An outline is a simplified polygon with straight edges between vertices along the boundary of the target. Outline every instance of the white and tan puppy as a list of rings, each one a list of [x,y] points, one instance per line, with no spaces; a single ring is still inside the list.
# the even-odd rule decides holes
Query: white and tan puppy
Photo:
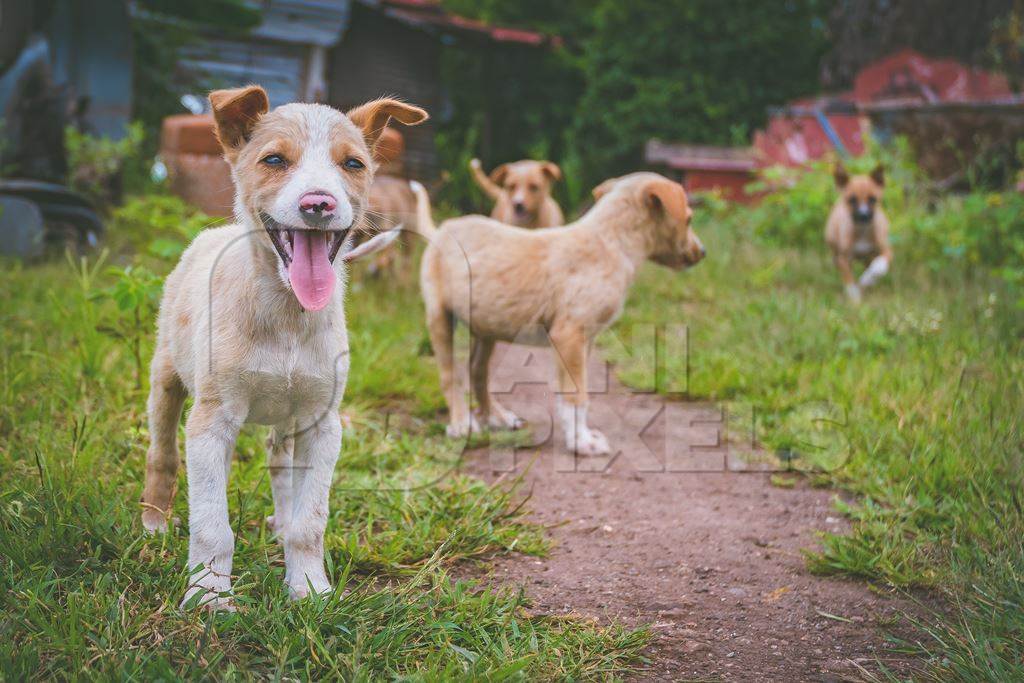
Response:
[[[826,224],[825,237],[849,298],[855,302],[859,302],[863,291],[887,273],[892,263],[893,252],[889,242],[889,221],[881,205],[884,188],[884,171],[882,166],[878,166],[868,175],[850,176],[842,165],[838,165],[834,172],[835,182],[841,194],[833,207]],[[854,259],[868,263],[859,279],[855,281],[852,266]]]
[[[446,221],[437,229],[433,228],[426,193],[415,183],[420,214],[417,224],[429,241],[421,263],[421,282],[428,327],[450,416],[447,435],[459,438],[484,426],[517,429],[524,422],[495,401],[488,388],[488,365],[496,340],[552,345],[558,355],[558,414],[568,450],[584,455],[601,455],[611,451],[605,436],[587,424],[587,353],[595,336],[616,321],[639,267],[648,259],[677,270],[698,263],[706,252],[690,225],[692,213],[682,186],[654,173],[636,173],[605,182],[593,191],[598,201],[584,217],[566,226],[535,230],[513,227],[482,216],[468,216]],[[470,412],[462,377],[453,364],[453,336],[456,319],[468,325],[472,340],[470,374],[480,420]]]
[[[425,111],[391,99],[372,101],[345,114],[322,104],[289,104],[270,111],[264,89],[252,86],[210,93],[218,136],[236,185],[235,224],[204,231],[192,243],[166,281],[159,316],[148,409],[151,443],[148,451],[142,518],[147,531],[165,531],[173,499],[179,456],[175,437],[185,397],[190,394],[195,402],[187,418],[185,451],[189,492],[189,569],[194,571],[183,605],[191,598],[212,608],[229,608],[234,540],[228,517],[227,482],[235,441],[243,422],[274,426],[270,464],[275,515],[267,520],[284,545],[287,585],[293,598],[330,590],[323,559],[323,538],[328,512],[328,496],[342,435],[338,410],[350,363],[343,305],[345,261],[373,250],[394,236],[383,235],[351,251],[351,231],[362,222],[374,171],[371,151],[389,118],[411,125],[427,119]]]

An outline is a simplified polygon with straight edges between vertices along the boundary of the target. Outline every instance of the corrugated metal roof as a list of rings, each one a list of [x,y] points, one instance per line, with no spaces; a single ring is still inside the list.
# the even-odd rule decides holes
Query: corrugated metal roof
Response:
[[[557,36],[548,36],[539,32],[518,28],[494,26],[482,21],[461,16],[446,11],[438,0],[358,0],[364,5],[381,12],[385,15],[415,27],[461,34],[498,42],[515,43],[540,47],[546,44],[561,46],[561,38]]]
[[[264,0],[252,4],[259,7],[262,17],[260,26],[252,30],[246,38],[226,39],[212,36],[181,51],[181,66],[195,77],[202,88],[235,87],[251,83],[260,83],[266,90],[273,106],[303,100],[310,47],[331,47],[339,42],[350,19],[351,0]]]
[[[258,83],[266,89],[273,106],[300,100],[307,47],[303,46],[269,42],[247,42],[234,40],[212,39],[182,50],[181,65],[194,76],[203,88],[235,87],[251,83]]]
[[[645,162],[655,164],[662,164],[677,169],[750,172],[756,168],[756,161],[750,148],[746,147],[723,147],[667,143],[657,139],[647,141],[645,149]]]
[[[285,42],[328,47],[336,45],[348,23],[351,9],[351,0],[265,0],[261,3],[262,17],[262,24],[252,32],[252,36]]]

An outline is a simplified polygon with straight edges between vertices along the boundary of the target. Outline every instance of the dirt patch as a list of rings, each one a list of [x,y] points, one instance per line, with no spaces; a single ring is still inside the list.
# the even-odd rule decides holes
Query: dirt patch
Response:
[[[648,657],[652,660],[642,679],[841,680],[862,678],[859,667],[877,672],[877,661],[900,672],[913,664],[890,646],[885,634],[907,628],[901,615],[911,605],[872,590],[866,583],[815,576],[806,571],[801,549],[816,547],[816,531],[842,531],[846,525],[831,505],[836,492],[811,488],[801,483],[791,489],[772,486],[767,473],[723,471],[730,463],[720,442],[720,417],[713,408],[675,403],[667,408],[659,396],[633,393],[623,387],[595,359],[591,375],[596,378],[591,423],[624,450],[614,459],[581,459],[564,455],[557,429],[554,442],[512,453],[495,447],[468,452],[464,469],[488,480],[523,475],[533,520],[548,526],[557,545],[547,559],[519,556],[498,558],[487,571],[488,580],[523,585],[537,613],[573,613],[601,620],[650,625],[655,635]],[[497,351],[491,384],[503,392],[502,403],[530,421],[538,444],[550,434],[553,397],[541,380],[552,375],[550,352],[506,346]]]

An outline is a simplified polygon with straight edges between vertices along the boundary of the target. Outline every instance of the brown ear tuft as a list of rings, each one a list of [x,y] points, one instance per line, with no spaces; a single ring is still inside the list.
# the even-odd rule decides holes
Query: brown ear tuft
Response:
[[[845,168],[841,163],[837,163],[833,171],[833,175],[836,186],[840,189],[845,188],[849,181],[849,175]]]
[[[615,177],[606,180],[601,183],[592,190],[592,195],[595,200],[599,200],[600,199],[611,191],[620,178]]]
[[[656,211],[662,211],[673,219],[684,223],[688,222],[688,204],[685,191],[681,185],[665,178],[657,178],[651,180],[643,185],[640,190],[646,204]]]
[[[395,119],[404,125],[416,125],[425,121],[429,118],[427,112],[420,108],[392,98],[379,98],[349,110],[346,114],[351,121],[361,129],[367,144],[372,151],[391,118]]]
[[[213,91],[208,95],[215,121],[218,140],[227,155],[233,155],[248,139],[256,123],[269,109],[269,101],[266,93],[261,86],[251,85],[243,88]]]
[[[875,183],[879,186],[884,188],[885,182],[885,174],[883,164],[879,164],[871,171],[870,176]]]
[[[510,169],[508,163],[502,164],[492,170],[488,177],[495,183],[500,186],[503,186]]]
[[[551,182],[559,182],[562,178],[562,172],[559,166],[553,162],[549,161],[541,161],[542,171],[548,177]]]

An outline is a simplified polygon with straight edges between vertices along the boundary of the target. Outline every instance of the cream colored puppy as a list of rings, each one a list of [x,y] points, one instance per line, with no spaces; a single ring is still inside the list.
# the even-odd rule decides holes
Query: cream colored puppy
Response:
[[[421,185],[413,184],[418,196],[419,227],[429,241],[421,265],[421,282],[428,326],[444,393],[450,409],[449,437],[462,437],[483,425],[515,429],[524,423],[490,396],[487,383],[489,362],[496,340],[552,345],[559,358],[557,411],[568,449],[587,456],[611,452],[605,436],[587,425],[586,355],[594,337],[617,319],[638,269],[648,259],[678,270],[698,263],[706,252],[690,225],[692,213],[682,186],[654,173],[636,173],[603,183],[593,192],[598,201],[584,217],[569,225],[537,231],[512,227],[482,216],[468,216],[446,221],[437,229],[433,228],[427,196]],[[470,413],[461,376],[453,362],[454,321],[463,320],[472,335],[470,373],[480,421]]]
[[[172,504],[179,458],[176,435],[186,393],[195,401],[186,421],[186,458],[189,492],[189,570],[195,570],[183,604],[193,597],[210,608],[229,608],[234,540],[228,514],[227,482],[234,445],[243,422],[273,425],[270,465],[275,514],[268,521],[283,543],[287,584],[293,598],[330,590],[323,559],[323,538],[328,512],[328,496],[342,435],[338,409],[345,385],[349,361],[343,302],[345,261],[376,249],[395,235],[385,234],[351,250],[351,230],[363,220],[373,173],[372,150],[389,117],[410,125],[427,119],[425,111],[390,99],[372,101],[345,114],[324,105],[289,104],[268,112],[268,98],[259,86],[210,93],[218,136],[236,184],[235,224],[203,231],[192,243],[166,281],[159,316],[148,409],[151,444],[148,451],[142,519],[147,531],[165,531]]]

